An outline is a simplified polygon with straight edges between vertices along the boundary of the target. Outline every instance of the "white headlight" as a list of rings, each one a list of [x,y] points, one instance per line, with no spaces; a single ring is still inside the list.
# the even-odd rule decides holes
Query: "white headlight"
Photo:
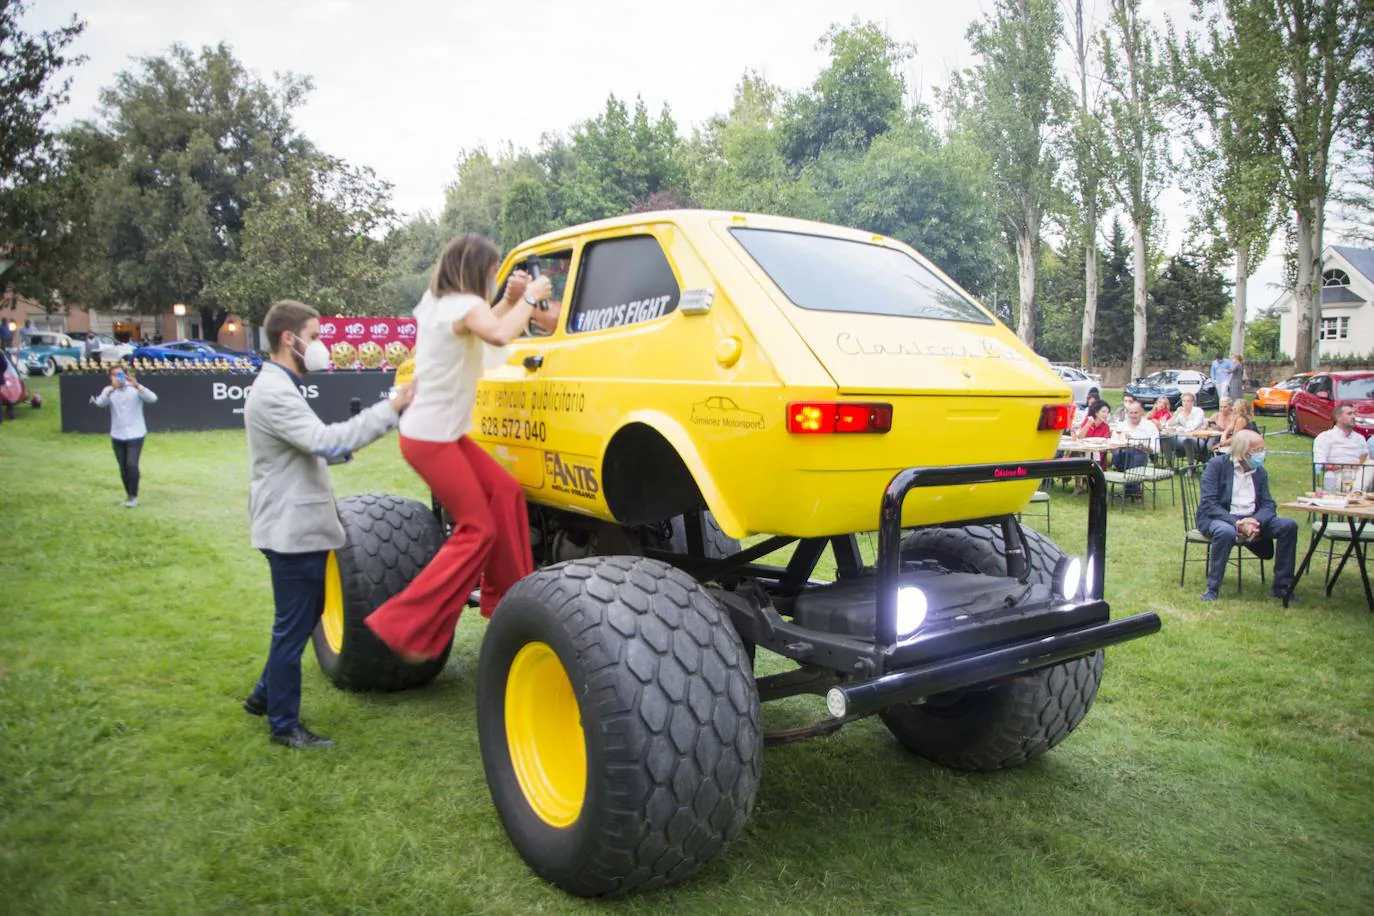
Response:
[[[1060,584],[1060,595],[1065,598],[1074,598],[1078,596],[1080,587],[1082,583],[1082,564],[1078,557],[1071,557],[1064,568]]]
[[[896,633],[899,639],[907,638],[916,632],[923,623],[928,611],[928,600],[918,587],[908,586],[899,589],[897,595]]]

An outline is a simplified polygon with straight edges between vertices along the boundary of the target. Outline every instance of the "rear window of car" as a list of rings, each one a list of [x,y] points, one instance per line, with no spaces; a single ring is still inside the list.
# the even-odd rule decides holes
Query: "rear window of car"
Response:
[[[1374,399],[1374,376],[1338,381],[1336,396],[1340,399]]]
[[[922,318],[992,325],[992,320],[964,295],[905,252],[883,246],[829,237],[772,230],[733,228],[730,233],[794,305],[809,310]]]

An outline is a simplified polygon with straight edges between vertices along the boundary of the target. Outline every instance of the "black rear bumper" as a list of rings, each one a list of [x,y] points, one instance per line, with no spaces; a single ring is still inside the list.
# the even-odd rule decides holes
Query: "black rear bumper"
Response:
[[[1159,616],[1149,613],[1114,622],[1103,598],[1107,515],[1106,482],[1098,465],[1087,458],[990,465],[906,469],[895,474],[882,496],[875,576],[861,568],[856,544],[850,546],[845,563],[835,539],[839,578],[833,585],[815,586],[807,580],[826,541],[803,543],[786,570],[754,567],[751,562],[791,539],[772,539],[725,559],[697,561],[689,570],[703,580],[728,571],[773,581],[767,597],[752,595],[747,587],[717,593],[743,639],[811,667],[833,671],[843,682],[832,695],[847,715],[1012,676],[1094,652],[1106,646],[1159,631]],[[959,525],[1000,525],[1006,553],[1007,578],[951,574],[946,579],[984,579],[983,585],[952,583],[970,599],[948,602],[933,582],[929,594],[936,599],[928,620],[913,632],[898,636],[898,601],[902,586],[921,585],[921,573],[902,561],[902,509],[906,496],[915,488],[1036,480],[1059,477],[1086,477],[1089,487],[1088,532],[1081,587],[1033,582],[1028,554],[1015,516],[964,520]],[[819,589],[830,593],[818,601],[831,609],[802,607],[803,591],[814,597]],[[856,613],[841,613],[845,601],[854,602]]]
[[[994,681],[1086,655],[1105,647],[1158,632],[1162,625],[1157,614],[1147,613],[1119,620],[1068,630],[1054,635],[1005,646],[988,651],[897,671],[877,678],[837,685],[827,692],[827,709],[836,718],[873,712],[897,704],[914,702],[933,695]]]

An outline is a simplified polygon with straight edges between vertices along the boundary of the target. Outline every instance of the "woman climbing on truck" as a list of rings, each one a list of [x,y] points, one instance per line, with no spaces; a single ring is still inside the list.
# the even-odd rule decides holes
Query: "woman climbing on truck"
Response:
[[[367,617],[366,625],[406,662],[420,663],[437,657],[449,643],[457,619],[480,580],[480,613],[488,619],[508,588],[533,570],[525,497],[520,485],[505,469],[469,438],[475,394],[483,369],[485,345],[504,346],[523,334],[531,319],[547,329],[556,324],[557,311],[537,308],[550,294],[550,280],[512,270],[502,297],[493,304],[500,254],[494,242],[473,233],[453,239],[441,254],[428,289],[416,308],[415,399],[399,422],[400,450],[453,520],[453,532],[426,567],[400,592]]]

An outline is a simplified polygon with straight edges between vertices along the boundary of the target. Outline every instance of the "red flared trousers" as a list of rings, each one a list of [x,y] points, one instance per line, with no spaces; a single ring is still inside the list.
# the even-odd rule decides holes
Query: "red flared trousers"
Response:
[[[528,518],[523,490],[515,479],[466,435],[455,442],[430,442],[400,437],[401,454],[428,485],[455,522],[453,533],[423,570],[403,589],[364,620],[377,636],[393,650],[434,658],[443,650],[474,587],[481,583],[480,613],[488,619],[508,588],[533,570]]]

